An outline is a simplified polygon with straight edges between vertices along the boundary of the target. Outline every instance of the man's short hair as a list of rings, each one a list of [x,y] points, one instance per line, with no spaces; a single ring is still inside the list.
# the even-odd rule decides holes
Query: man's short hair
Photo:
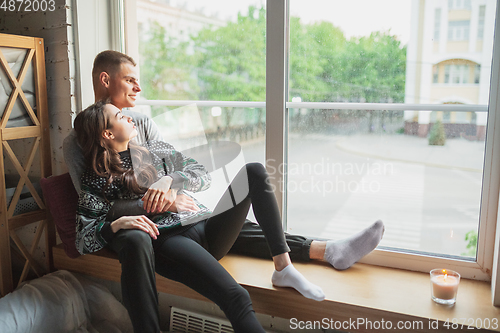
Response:
[[[92,76],[93,84],[95,88],[99,80],[100,73],[105,72],[111,76],[118,72],[122,63],[129,63],[136,67],[135,61],[129,56],[120,52],[115,51],[111,50],[107,50],[100,53],[95,57],[93,65]]]

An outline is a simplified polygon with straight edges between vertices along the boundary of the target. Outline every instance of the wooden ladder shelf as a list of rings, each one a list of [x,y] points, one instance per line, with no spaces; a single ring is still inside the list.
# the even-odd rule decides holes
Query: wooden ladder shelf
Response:
[[[5,106],[0,105],[0,112],[2,116],[0,123],[0,174],[0,294],[5,295],[15,288],[12,271],[11,250],[11,239],[18,251],[26,259],[18,284],[25,280],[30,268],[39,276],[45,274],[45,269],[33,257],[44,230],[48,229],[46,206],[29,177],[30,170],[37,170],[38,166],[34,164],[37,151],[40,159],[39,172],[40,178],[51,176],[50,142],[47,99],[44,48],[43,39],[29,37],[0,34],[0,69],[9,80],[12,87],[12,91]],[[32,124],[28,126],[9,127],[8,123],[16,101],[20,101],[26,112]],[[3,51],[10,48],[26,50],[26,55],[17,77],[13,72]],[[20,178],[9,205],[7,201],[6,185],[6,158],[10,161]],[[14,215],[16,207],[21,197],[22,190],[26,187],[39,208],[37,210]],[[36,109],[31,106],[22,88],[23,83],[27,77],[28,69],[31,65],[33,70]],[[37,230],[28,250],[16,233],[16,229],[34,223],[38,223]],[[29,156],[23,166],[9,141],[21,139],[31,139],[32,143],[31,147],[23,147]],[[51,254],[47,253],[47,260],[51,260]]]

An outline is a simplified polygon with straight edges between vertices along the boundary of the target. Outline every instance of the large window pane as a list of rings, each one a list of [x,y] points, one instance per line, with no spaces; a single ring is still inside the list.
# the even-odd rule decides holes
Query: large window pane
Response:
[[[265,28],[266,24],[265,9],[253,0],[239,1],[237,6],[221,1],[211,1],[208,11],[205,2],[199,1],[180,2],[175,6],[175,2],[139,0],[137,5],[138,11],[138,26],[140,49],[141,81],[144,89],[143,96],[148,99],[179,100],[261,101],[265,101]]]
[[[348,2],[336,1],[290,0],[290,43],[289,102],[310,102],[377,103],[370,107],[356,109],[344,105],[329,109],[314,109],[309,106],[289,108],[288,183],[287,226],[289,231],[319,237],[339,239],[353,234],[378,219],[385,221],[386,229],[381,246],[442,255],[475,258],[479,223],[487,113],[483,106],[488,104],[494,24],[495,0],[470,1],[457,12],[448,7],[448,1],[369,1],[359,0]],[[422,108],[383,110],[378,103],[391,103],[449,105],[444,111],[433,111]],[[464,17],[478,12],[485,4],[484,39],[480,42],[475,39],[480,24],[472,20],[463,28]],[[461,29],[460,38],[434,38],[436,29],[443,35],[458,36],[457,27]],[[464,103],[472,106],[467,110],[460,109]]]
[[[265,48],[266,11],[260,0],[248,0],[233,2],[214,0],[208,5],[207,1],[137,0],[137,9],[141,95],[142,112],[150,114],[165,135],[165,141],[172,141],[177,149],[181,150],[219,141],[233,141],[241,145],[245,161],[259,161],[264,163],[265,127],[265,107],[226,106],[219,104],[205,106],[197,101],[265,102]],[[211,191],[219,194],[204,194],[203,202],[209,206],[216,203],[221,193],[227,185],[223,173],[213,174],[214,179]],[[178,109],[167,102],[153,104],[147,101],[174,100],[195,101],[194,105]]]

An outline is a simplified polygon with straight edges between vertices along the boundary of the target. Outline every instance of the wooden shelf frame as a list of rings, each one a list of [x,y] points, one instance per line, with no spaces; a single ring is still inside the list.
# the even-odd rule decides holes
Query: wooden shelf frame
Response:
[[[5,295],[15,288],[12,271],[11,250],[11,239],[15,244],[26,261],[18,284],[26,278],[30,268],[39,276],[45,274],[45,269],[32,257],[42,236],[44,229],[46,237],[52,237],[52,232],[48,232],[47,213],[44,202],[36,190],[28,176],[33,165],[36,153],[39,152],[40,164],[40,177],[48,177],[52,174],[47,94],[44,46],[43,39],[39,38],[4,34],[0,34],[0,48],[4,47],[23,49],[27,50],[23,64],[16,78],[4,55],[0,49],[0,68],[8,77],[12,86],[12,91],[6,105],[0,122],[0,177],[0,295]],[[7,204],[4,155],[9,158],[20,177],[19,181],[9,206]],[[16,100],[20,100],[33,124],[32,126],[26,126],[7,128],[7,124]],[[14,212],[24,186],[28,188],[39,209],[35,211],[14,216]],[[33,138],[33,144],[29,151],[28,159],[23,167],[9,144],[10,140],[24,139]],[[22,85],[30,65],[32,63],[35,87],[36,113],[30,105],[22,89]],[[33,223],[39,223],[36,233],[28,250],[16,234],[15,229]],[[47,251],[47,267],[49,267],[52,259],[51,251]]]

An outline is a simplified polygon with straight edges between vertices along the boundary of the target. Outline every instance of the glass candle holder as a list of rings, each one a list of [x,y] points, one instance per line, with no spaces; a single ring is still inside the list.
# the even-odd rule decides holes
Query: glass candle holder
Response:
[[[451,305],[455,304],[456,300],[457,293],[460,280],[460,274],[456,272],[451,270],[441,269],[434,269],[430,271],[431,291],[431,297],[433,301],[440,304]]]

